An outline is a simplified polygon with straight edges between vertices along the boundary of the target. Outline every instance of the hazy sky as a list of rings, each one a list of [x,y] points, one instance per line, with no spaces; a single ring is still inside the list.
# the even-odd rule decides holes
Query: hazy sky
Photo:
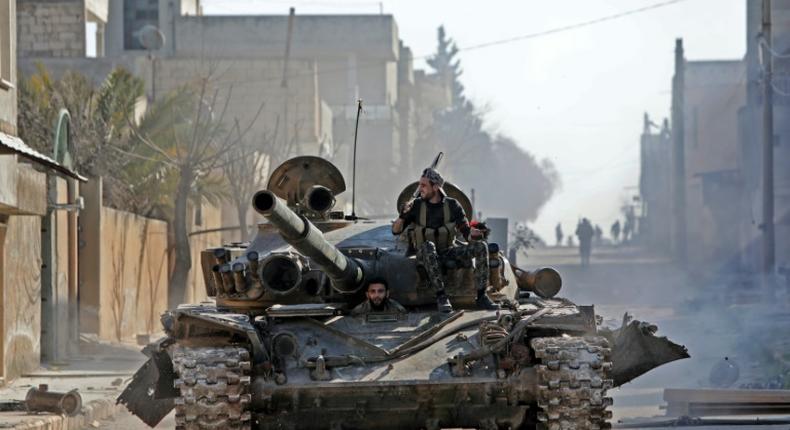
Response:
[[[563,185],[532,224],[539,234],[553,242],[553,226],[561,221],[567,234],[582,215],[607,228],[619,215],[620,202],[637,191],[639,168],[639,139],[644,111],[658,122],[669,114],[674,38],[684,37],[687,59],[738,59],[745,53],[745,0],[685,0],[665,7],[571,31],[461,53],[462,80],[472,101],[489,107],[488,128],[511,136],[539,159],[550,159],[561,174]],[[285,14],[292,5],[298,14],[330,13],[334,14],[383,13],[395,15],[400,37],[418,57],[435,51],[437,26],[444,24],[448,34],[462,47],[543,31],[660,3],[661,0],[518,0],[503,1],[417,0],[393,0],[380,2],[313,0],[203,0],[205,14]]]

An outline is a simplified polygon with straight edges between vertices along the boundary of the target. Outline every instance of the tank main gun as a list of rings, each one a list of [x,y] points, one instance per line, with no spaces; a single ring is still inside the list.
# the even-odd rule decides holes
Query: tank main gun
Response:
[[[333,288],[342,293],[354,293],[361,287],[364,279],[364,271],[360,262],[343,254],[323,237],[323,233],[304,217],[297,214],[284,201],[268,190],[261,190],[253,196],[252,204],[254,209],[266,218],[275,227],[286,242],[321,268],[331,280]]]

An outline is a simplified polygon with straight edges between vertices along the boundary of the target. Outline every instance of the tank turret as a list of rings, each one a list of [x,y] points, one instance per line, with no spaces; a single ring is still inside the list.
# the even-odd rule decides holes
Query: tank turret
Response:
[[[297,214],[281,199],[272,192],[267,190],[261,190],[253,196],[253,206],[256,211],[268,219],[271,224],[275,227],[286,242],[303,255],[308,257],[327,274],[336,290],[342,293],[354,293],[361,287],[364,279],[364,273],[360,262],[343,254],[334,246],[325,239],[322,232],[306,218]],[[267,268],[270,264],[264,263],[262,270],[266,279]]]

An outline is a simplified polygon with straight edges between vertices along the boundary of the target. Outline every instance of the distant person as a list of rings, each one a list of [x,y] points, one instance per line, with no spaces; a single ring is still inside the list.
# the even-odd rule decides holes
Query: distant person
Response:
[[[603,232],[600,226],[601,225],[596,224],[594,228],[594,232],[595,244],[599,246],[602,244],[603,236]]]
[[[366,300],[358,305],[351,311],[351,315],[356,316],[366,315],[370,313],[380,312],[385,313],[407,313],[406,309],[393,299],[389,298],[389,293],[388,284],[382,279],[374,279],[369,282],[366,291]]]
[[[632,239],[633,228],[632,224],[628,218],[627,217],[624,223],[622,232],[623,238],[623,243],[627,243],[630,239]]]
[[[582,268],[590,265],[590,257],[592,246],[592,240],[595,234],[594,228],[591,223],[587,218],[583,218],[578,225],[575,233],[579,240],[579,244]]]
[[[618,243],[621,229],[621,225],[619,220],[616,220],[612,225],[610,229],[610,232],[614,242],[616,244]]]
[[[623,241],[626,242],[630,239],[632,240],[635,233],[635,214],[633,208],[629,207],[625,214],[626,216],[625,222],[623,228]]]
[[[567,238],[566,242],[568,247],[574,247],[575,245],[575,243],[572,235],[568,235]]]
[[[555,230],[556,242],[558,247],[562,246],[562,242],[564,234],[561,225],[561,223],[558,223],[555,228]]]

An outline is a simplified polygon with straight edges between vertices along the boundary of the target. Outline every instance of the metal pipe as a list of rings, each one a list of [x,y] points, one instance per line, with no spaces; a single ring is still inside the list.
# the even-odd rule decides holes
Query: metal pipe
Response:
[[[224,291],[227,293],[230,293],[234,292],[235,286],[235,282],[233,278],[232,271],[230,264],[224,264],[219,267],[219,272],[222,278],[223,283],[222,283]]]
[[[248,288],[244,274],[245,264],[240,262],[237,262],[232,265],[233,279],[234,284],[236,292],[241,293],[246,292]]]
[[[67,214],[68,274],[68,323],[69,353],[78,353],[79,326],[78,281],[78,222],[77,211],[69,211]],[[67,202],[73,202],[77,201],[77,182],[74,178],[67,180]]]
[[[82,400],[80,395],[76,389],[66,393],[52,392],[48,391],[48,384],[40,384],[39,387],[32,387],[28,392],[25,399],[25,404],[28,412],[49,412],[71,416],[77,415],[82,410]]]

